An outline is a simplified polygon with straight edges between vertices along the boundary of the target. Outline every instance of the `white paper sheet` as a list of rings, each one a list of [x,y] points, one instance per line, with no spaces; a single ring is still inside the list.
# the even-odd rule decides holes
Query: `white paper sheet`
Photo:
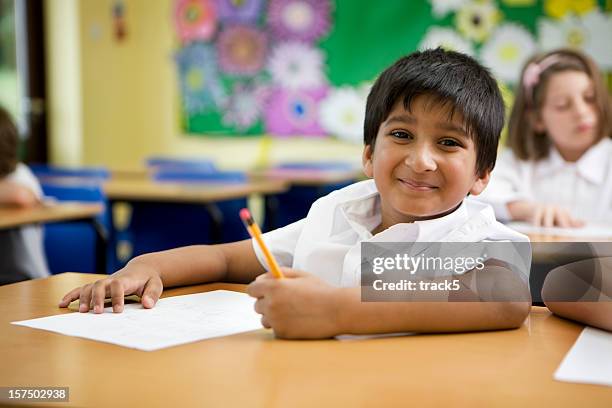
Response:
[[[146,351],[150,351],[201,340],[255,330],[262,328],[260,321],[261,316],[254,311],[254,299],[243,293],[221,290],[210,292],[165,298],[159,300],[153,309],[144,309],[141,304],[126,304],[122,313],[112,313],[112,307],[106,307],[103,314],[85,313],[72,313],[16,322],[11,322],[17,325],[46,330],[68,335],[110,343]]]
[[[563,237],[578,238],[608,239],[612,238],[612,225],[604,225],[588,224],[579,228],[566,228],[550,227],[552,228],[537,227],[527,223],[521,222],[512,222],[507,224],[507,226],[519,232],[526,234],[534,234],[553,235]]]
[[[568,353],[555,373],[554,378],[559,381],[596,384],[612,386],[612,333],[590,327],[586,327],[582,332]]]

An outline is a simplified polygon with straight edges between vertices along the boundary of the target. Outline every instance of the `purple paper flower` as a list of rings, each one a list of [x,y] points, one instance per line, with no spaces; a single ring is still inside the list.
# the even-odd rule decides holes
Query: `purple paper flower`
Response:
[[[285,40],[299,40],[308,42],[312,42],[322,37],[327,34],[330,28],[330,22],[331,6],[329,0],[270,0],[268,11],[268,21],[271,28],[277,38]]]
[[[244,131],[255,125],[261,118],[269,91],[267,86],[260,84],[235,83],[231,94],[228,99],[227,104],[224,110],[223,123],[228,126],[232,126],[240,131]]]
[[[264,66],[267,47],[267,40],[265,34],[256,28],[244,25],[238,25],[234,26],[229,26],[220,33],[217,43],[217,48],[219,56],[219,66],[225,72],[230,74],[245,75],[253,75],[260,71]]]
[[[216,30],[217,24],[217,13],[215,3],[211,0],[177,0],[175,8],[175,25],[180,38],[185,43],[197,40],[202,40],[206,41],[211,39]]]
[[[275,135],[284,136],[325,136],[326,134],[318,122],[318,116],[319,103],[327,94],[327,87],[321,87],[316,89],[291,91],[278,88],[271,93],[268,103],[266,107],[265,118],[266,131]]]
[[[263,3],[262,0],[216,0],[219,19],[224,22],[234,23],[239,22],[247,22],[256,23],[261,13]]]
[[[201,113],[217,109],[217,107],[225,105],[226,95],[217,70],[215,51],[211,46],[195,43],[181,49],[177,54],[175,58],[178,65],[181,89],[181,93],[184,109],[190,114],[194,114]]]

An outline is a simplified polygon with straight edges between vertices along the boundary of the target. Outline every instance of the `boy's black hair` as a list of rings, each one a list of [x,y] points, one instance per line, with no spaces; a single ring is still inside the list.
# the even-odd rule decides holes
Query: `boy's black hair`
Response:
[[[387,118],[397,101],[402,98],[405,109],[410,110],[411,101],[416,97],[422,95],[433,95],[440,104],[450,107],[449,112],[451,118],[456,109],[463,115],[467,133],[474,140],[477,154],[476,171],[479,176],[492,169],[495,164],[499,138],[504,122],[504,104],[497,83],[488,70],[474,59],[462,53],[438,49],[415,52],[398,60],[378,77],[368,96],[364,126],[364,143],[374,149],[376,137],[380,126]]]
[[[8,112],[0,105],[0,179],[8,175],[14,171],[18,162],[18,152],[19,138],[17,128]]]

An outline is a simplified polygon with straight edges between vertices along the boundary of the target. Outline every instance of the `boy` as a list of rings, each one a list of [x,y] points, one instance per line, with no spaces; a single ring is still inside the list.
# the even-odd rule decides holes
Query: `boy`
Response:
[[[34,176],[24,164],[18,162],[18,131],[9,114],[6,110],[0,107],[0,206],[30,207],[39,204],[42,191],[38,182]],[[48,276],[49,274],[44,255],[42,239],[42,229],[38,226],[26,226],[26,227],[4,230],[0,230],[0,248],[2,255],[0,259],[0,285],[28,279]]]
[[[264,239],[280,264],[287,279],[277,280],[267,275],[262,253],[250,240],[214,246],[194,246],[145,255],[134,259],[122,270],[108,278],[69,292],[60,302],[61,308],[79,297],[81,312],[87,312],[92,304],[94,312],[101,313],[105,295],[111,295],[115,312],[122,311],[124,294],[140,294],[144,308],[153,307],[164,287],[216,281],[249,282],[248,293],[258,299],[254,309],[262,315],[262,323],[282,338],[324,338],[343,333],[381,333],[406,331],[439,332],[502,329],[519,327],[528,313],[530,305],[527,284],[501,265],[471,271],[456,277],[461,283],[461,296],[478,300],[488,300],[475,287],[491,287],[492,280],[511,293],[501,297],[522,300],[513,302],[361,302],[359,283],[361,241],[402,241],[476,241],[491,240],[526,241],[525,237],[496,222],[489,206],[464,200],[467,194],[477,195],[484,189],[495,162],[498,139],[503,123],[504,107],[496,82],[485,69],[469,56],[438,49],[415,53],[401,59],[381,74],[374,85],[367,100],[363,159],[364,173],[373,179],[354,184],[316,201],[305,219],[263,235]]]

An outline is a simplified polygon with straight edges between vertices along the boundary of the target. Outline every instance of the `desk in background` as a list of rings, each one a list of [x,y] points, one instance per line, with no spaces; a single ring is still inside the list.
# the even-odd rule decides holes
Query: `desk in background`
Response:
[[[8,324],[9,322],[70,312],[56,307],[61,296],[74,287],[95,281],[104,275],[66,273],[48,278],[0,287],[0,359],[3,363],[0,378],[1,386],[70,386],[70,405],[108,407],[120,403],[125,406],[238,406],[260,407],[321,406],[346,407],[359,406],[555,406],[611,406],[612,388],[600,386],[559,382],[553,380],[553,374],[581,331],[582,326],[553,316],[546,309],[534,307],[524,326],[517,330],[477,333],[416,336],[344,342],[334,340],[292,341],[274,339],[270,331],[262,330],[216,339],[212,339],[152,352],[145,352]],[[221,289],[244,291],[244,285],[212,284],[165,290],[164,297]]]
[[[56,203],[58,204],[44,205],[28,208],[0,207],[0,229],[14,228],[32,224],[65,221],[73,221],[92,220],[103,211],[103,206],[96,204],[74,203]]]
[[[91,225],[95,233],[95,255],[96,269],[99,271],[104,271],[106,267],[106,251],[108,240],[108,232],[98,221],[96,217],[102,213],[104,209],[101,204],[97,204],[73,202],[59,202],[56,203],[27,208],[0,207],[0,229],[11,229],[33,224],[65,222],[86,222]]]

